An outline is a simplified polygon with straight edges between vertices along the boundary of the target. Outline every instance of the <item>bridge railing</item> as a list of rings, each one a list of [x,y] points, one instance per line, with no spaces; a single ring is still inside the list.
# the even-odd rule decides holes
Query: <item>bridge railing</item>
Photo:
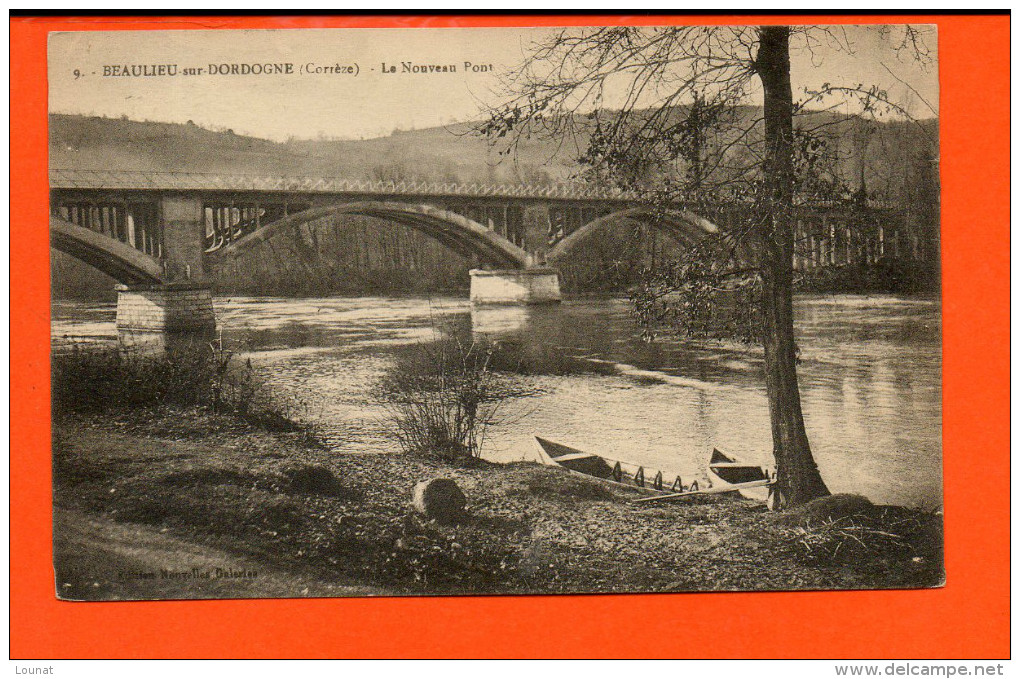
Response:
[[[334,177],[241,175],[204,173],[51,169],[49,175],[51,189],[108,190],[112,189],[139,190],[275,191],[284,192],[375,194],[386,195],[412,195],[486,197],[548,198],[581,200],[586,199],[634,199],[634,195],[619,189],[591,186],[574,183],[565,183],[548,185],[456,183],[420,181],[388,181],[354,180]]]
[[[532,184],[496,184],[417,181],[379,181],[303,175],[287,176],[127,170],[87,170],[55,168],[49,171],[50,189],[87,190],[153,190],[261,192],[334,193],[377,195],[403,195],[548,199],[561,200],[612,200],[646,202],[648,197],[614,187],[596,186],[575,182],[540,185]],[[798,202],[801,206],[819,209],[846,207],[846,201],[801,198]],[[874,210],[889,210],[898,207],[890,202],[869,199],[868,208]],[[728,203],[741,203],[747,201],[732,197],[721,199]]]

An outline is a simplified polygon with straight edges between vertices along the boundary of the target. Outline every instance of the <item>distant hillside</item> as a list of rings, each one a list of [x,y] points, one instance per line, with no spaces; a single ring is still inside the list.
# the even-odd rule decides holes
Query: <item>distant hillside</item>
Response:
[[[483,138],[473,134],[469,124],[413,130],[368,140],[296,140],[277,142],[189,125],[55,114],[50,116],[50,167],[72,169],[167,171],[240,174],[336,176],[353,179],[394,180],[407,179],[488,183],[549,183],[567,179],[579,169],[576,160],[587,140],[581,138],[559,142],[543,139],[526,139],[520,144],[516,160],[501,159]],[[937,120],[920,123],[864,123],[871,132],[866,153],[866,180],[869,188],[886,187],[891,195],[908,198],[919,194],[918,181],[930,182],[930,161],[937,156]],[[813,126],[821,125],[832,135],[840,176],[858,178],[860,167],[850,123],[832,113],[813,113],[803,119]],[[749,122],[761,115],[757,108],[744,107],[739,116]]]
[[[550,162],[557,149],[551,142],[529,142],[522,146],[523,163],[503,162],[482,138],[472,135],[468,125],[422,129],[369,140],[300,140],[280,142],[235,134],[231,131],[213,131],[190,124],[162,123],[54,114],[50,116],[50,166],[54,168],[199,172],[238,174],[335,176],[353,179],[431,179],[445,181],[500,183],[546,183],[566,179],[575,169],[569,160],[579,155],[576,149]]]

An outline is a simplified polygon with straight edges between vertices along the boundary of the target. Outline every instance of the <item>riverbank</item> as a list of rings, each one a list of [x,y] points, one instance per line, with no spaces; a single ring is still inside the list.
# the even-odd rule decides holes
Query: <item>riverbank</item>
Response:
[[[743,498],[715,497],[675,504],[633,505],[627,492],[531,463],[499,465],[473,460],[458,465],[401,454],[367,454],[327,447],[305,431],[270,431],[232,416],[191,409],[161,407],[100,415],[73,414],[54,423],[54,546],[58,596],[76,600],[290,596],[533,593],[883,588],[938,586],[941,581],[941,516],[893,507],[877,507],[863,515],[837,521],[791,521]],[[453,478],[466,494],[468,515],[458,524],[440,524],[417,515],[409,505],[414,484],[432,478]]]

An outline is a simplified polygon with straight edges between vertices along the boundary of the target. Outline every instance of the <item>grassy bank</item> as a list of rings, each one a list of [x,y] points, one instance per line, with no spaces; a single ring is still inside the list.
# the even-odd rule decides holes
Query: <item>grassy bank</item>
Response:
[[[534,464],[495,465],[476,460],[453,463],[406,454],[370,455],[324,447],[300,428],[289,432],[201,406],[170,405],[102,412],[72,412],[58,418],[54,426],[55,557],[58,595],[72,600],[339,595],[604,592],[771,589],[879,588],[931,586],[941,582],[941,516],[879,506],[862,515],[834,522],[789,520],[748,501],[727,497],[649,506],[628,504],[628,493]],[[423,519],[410,508],[411,490],[418,481],[439,477],[454,478],[468,497],[468,517],[448,526]]]

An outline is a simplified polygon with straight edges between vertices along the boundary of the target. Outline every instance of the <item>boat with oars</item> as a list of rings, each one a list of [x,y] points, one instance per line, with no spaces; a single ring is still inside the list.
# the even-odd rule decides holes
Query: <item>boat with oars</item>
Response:
[[[730,454],[714,448],[708,467],[709,475],[714,488],[737,490],[743,496],[749,499],[766,502],[771,510],[774,497],[773,489],[775,482],[775,474],[760,466],[743,462]]]
[[[677,499],[694,496],[738,492],[751,499],[767,501],[771,494],[769,490],[774,480],[767,471],[758,466],[742,463],[734,457],[715,449],[709,464],[709,476],[712,484],[703,488],[695,478],[687,485],[679,475],[671,479],[658,470],[647,470],[642,466],[617,460],[535,437],[539,461],[545,465],[564,469],[571,473],[600,480],[605,483],[638,491],[648,497],[635,498],[634,502],[650,502]]]

